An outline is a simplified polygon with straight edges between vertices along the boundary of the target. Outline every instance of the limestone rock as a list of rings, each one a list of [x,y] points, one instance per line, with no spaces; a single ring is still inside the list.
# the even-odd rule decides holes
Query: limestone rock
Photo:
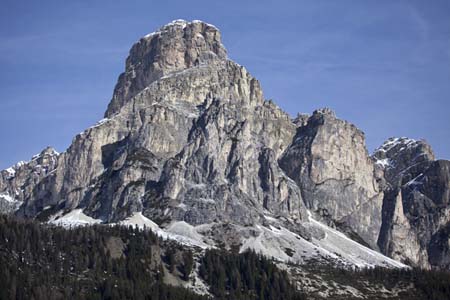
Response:
[[[126,67],[125,72],[120,75],[118,82],[115,88],[113,97],[104,117],[109,117],[118,111],[123,104],[134,96],[151,83],[171,73],[188,69],[192,67],[207,64],[211,61],[217,59],[221,60],[226,59],[226,51],[221,42],[221,36],[219,31],[215,26],[199,21],[187,22],[183,20],[177,20],[164,26],[157,31],[144,37],[131,48],[129,56],[126,61]]]
[[[372,247],[376,247],[376,243],[381,223],[381,213],[383,193],[374,175],[375,170],[374,165],[366,149],[364,134],[352,124],[337,118],[334,112],[327,108],[315,111],[304,126],[298,127],[294,141],[285,152],[279,161],[282,168],[301,188],[303,198],[307,207],[334,225],[351,229]]]
[[[57,223],[61,216],[79,216],[90,222],[117,223],[137,216],[159,230],[174,228],[198,236],[197,227],[206,239],[228,246],[256,246],[268,253],[275,253],[281,257],[291,257],[280,246],[291,248],[294,244],[310,249],[308,255],[334,253],[334,257],[346,257],[347,262],[402,266],[378,253],[365,248],[314,219],[310,213],[343,232],[353,239],[398,259],[418,265],[448,267],[450,263],[449,237],[449,161],[435,161],[432,150],[426,143],[403,139],[390,139],[371,158],[366,150],[364,134],[352,124],[337,118],[331,109],[320,109],[309,115],[300,114],[293,119],[270,100],[265,100],[260,84],[245,68],[228,59],[217,28],[205,22],[176,20],[139,40],[130,50],[124,73],[120,75],[104,119],[76,136],[67,150],[60,154],[49,147],[29,162],[23,162],[0,172],[0,212]],[[299,249],[291,249],[287,252],[301,260]]]
[[[191,224],[218,222],[232,222],[245,225],[255,224],[265,212],[286,216],[293,220],[300,220],[307,215],[299,187],[278,166],[277,160],[290,143],[295,133],[295,126],[288,115],[272,102],[265,100],[258,81],[249,74],[245,68],[228,59],[218,31],[214,26],[198,21],[189,22],[178,20],[163,27],[157,32],[144,37],[133,46],[127,59],[126,70],[119,78],[112,100],[105,114],[106,118],[75,137],[70,147],[58,157],[51,175],[43,178],[30,186],[31,192],[27,194],[16,215],[44,220],[59,212],[81,208],[90,216],[108,223],[122,220],[137,212],[141,212],[162,224],[175,220],[186,221]]]
[[[52,147],[47,147],[40,153],[32,157],[31,161],[27,162],[22,161],[11,167],[0,172],[0,212],[11,213],[17,210],[24,201],[29,197],[33,195],[35,186],[39,184],[45,177],[51,177],[57,167],[59,154]],[[44,209],[44,203],[37,202],[40,210]]]
[[[426,142],[403,138],[391,138],[375,151],[374,156],[375,161],[384,168],[385,177],[388,184],[384,199],[383,214],[383,224],[378,243],[384,253],[395,258],[424,268],[437,267],[443,267],[447,268],[450,266],[448,241],[450,236],[448,230],[450,219],[449,199],[450,191],[450,161],[436,160],[431,148]]]

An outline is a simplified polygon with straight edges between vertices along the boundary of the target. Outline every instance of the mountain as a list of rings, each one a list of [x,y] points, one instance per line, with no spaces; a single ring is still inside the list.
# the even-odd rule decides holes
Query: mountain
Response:
[[[381,250],[391,257],[415,265],[427,268],[431,267],[448,269],[450,265],[449,241],[450,235],[450,209],[449,205],[450,195],[450,161],[444,160],[436,160],[431,147],[423,141],[418,141],[406,138],[391,138],[375,151],[373,156],[384,171],[385,185],[385,194],[383,202],[383,223],[378,242]]]
[[[16,216],[65,226],[100,223],[145,225],[163,237],[203,249],[218,247],[243,251],[252,249],[286,264],[306,264],[313,261],[348,267],[383,266],[393,268],[405,268],[404,263],[425,268],[448,268],[450,256],[448,247],[449,221],[448,205],[449,193],[449,161],[435,161],[431,149],[427,144],[402,138],[389,140],[371,156],[367,151],[363,132],[349,122],[337,118],[334,112],[326,108],[293,119],[273,102],[265,99],[259,82],[243,67],[229,59],[219,31],[215,26],[199,21],[176,20],[145,36],[132,46],[123,72],[119,77],[104,119],[76,136],[68,149],[60,154],[49,147],[29,162],[22,162],[0,173],[0,210]]]
[[[310,210],[319,214],[322,218],[335,225],[346,229],[350,231],[372,247],[376,248],[378,235],[381,225],[381,217],[383,191],[377,180],[375,172],[375,166],[366,149],[364,134],[353,125],[345,121],[337,119],[335,113],[328,109],[322,109],[314,112],[304,125],[298,127],[293,140],[280,159],[280,165],[289,177],[293,179],[301,189],[303,201]]]

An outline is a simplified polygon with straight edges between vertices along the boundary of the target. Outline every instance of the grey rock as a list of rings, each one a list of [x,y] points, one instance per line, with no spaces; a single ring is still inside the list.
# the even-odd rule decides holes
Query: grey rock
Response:
[[[404,261],[414,265],[426,268],[437,267],[446,268],[450,266],[448,253],[448,228],[450,220],[449,208],[450,182],[450,161],[436,160],[430,146],[425,141],[418,141],[406,138],[391,138],[375,151],[374,158],[384,170],[387,183],[383,209],[383,222],[378,243],[384,253],[398,260]]]
[[[176,21],[137,42],[132,48],[127,61],[125,73],[120,76],[111,102],[105,114],[107,118],[75,137],[70,147],[58,157],[51,176],[47,176],[29,187],[33,191],[23,198],[23,204],[15,214],[25,217],[45,219],[58,211],[69,211],[76,208],[83,208],[85,213],[106,222],[119,221],[139,211],[161,224],[174,220],[183,220],[191,224],[201,224],[213,222],[232,222],[245,225],[255,224],[264,212],[287,216],[293,220],[299,220],[307,216],[299,188],[278,166],[277,160],[290,143],[295,133],[295,126],[288,115],[271,101],[265,101],[258,81],[251,76],[245,68],[226,58],[226,51],[221,42],[219,32],[214,26],[201,22]]]
[[[125,72],[121,74],[115,88],[113,97],[104,116],[109,117],[115,113],[122,107],[125,102],[129,100],[153,82],[173,72],[185,70],[198,65],[207,64],[214,60],[222,60],[226,59],[226,51],[221,42],[221,36],[219,30],[212,25],[200,21],[188,22],[181,20],[177,20],[164,26],[157,31],[144,37],[131,48],[129,56],[126,61],[126,67]]]
[[[37,185],[47,178],[54,176],[54,172],[57,167],[59,154],[52,147],[47,147],[40,153],[36,155],[28,162],[22,161],[11,167],[0,172],[0,212],[9,213],[15,212],[26,199],[32,197],[41,191],[34,190]],[[46,207],[46,203],[38,200],[36,203],[36,211],[42,210]]]
[[[331,109],[320,109],[309,115],[300,114],[293,119],[270,100],[265,100],[260,84],[245,68],[228,59],[217,27],[200,21],[189,22],[177,20],[142,38],[131,48],[124,71],[119,77],[104,119],[76,136],[67,150],[59,154],[49,147],[29,161],[0,172],[0,212],[46,221],[79,208],[89,216],[109,223],[121,221],[139,212],[166,229],[172,221],[184,221],[192,225],[204,225],[202,235],[230,248],[248,238],[257,238],[266,229],[276,235],[272,229],[282,226],[291,232],[294,239],[312,241],[326,240],[327,230],[310,222],[309,211],[330,225],[344,232],[353,239],[398,259],[422,266],[448,267],[450,261],[448,241],[449,161],[436,161],[430,147],[425,143],[402,139],[391,139],[370,157],[366,150],[364,134],[352,124],[337,118]]]
[[[305,125],[298,127],[294,140],[279,160],[280,165],[287,175],[297,182],[302,191],[302,196],[307,207],[332,225],[350,229],[372,247],[377,248],[376,243],[381,223],[381,213],[383,193],[375,177],[375,167],[366,149],[364,134],[352,124],[336,118],[335,113],[329,109],[325,108],[314,112]]]

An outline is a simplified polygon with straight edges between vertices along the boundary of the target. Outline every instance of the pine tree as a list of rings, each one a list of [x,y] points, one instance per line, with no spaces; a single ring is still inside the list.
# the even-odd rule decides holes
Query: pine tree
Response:
[[[184,280],[187,281],[189,280],[189,276],[191,273],[193,269],[194,263],[194,259],[192,251],[188,250],[189,251],[184,252],[183,259],[184,259],[183,264],[184,262],[183,268]]]

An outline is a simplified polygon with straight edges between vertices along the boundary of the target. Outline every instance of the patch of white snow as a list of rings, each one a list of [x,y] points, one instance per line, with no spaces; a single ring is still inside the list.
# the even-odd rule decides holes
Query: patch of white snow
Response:
[[[420,173],[420,174],[405,184],[407,186],[414,186],[421,185],[424,183],[420,182],[420,178],[421,180],[423,176],[423,173]]]
[[[311,214],[308,210],[309,221],[304,223],[305,227],[310,227],[312,232],[316,231],[323,232],[323,235],[313,236],[311,240],[307,240],[295,233],[281,226],[255,226],[259,233],[253,237],[247,238],[243,243],[240,250],[242,252],[248,249],[252,249],[266,256],[272,257],[280,261],[285,262],[304,263],[311,259],[330,261],[346,266],[355,267],[366,267],[381,266],[399,268],[404,268],[408,266],[389,258],[354,241],[349,238],[342,233],[327,226],[313,219]],[[277,221],[274,218],[265,218],[270,221]]]
[[[87,225],[98,224],[102,222],[102,220],[96,219],[93,218],[84,214],[82,209],[76,209],[54,220],[49,221],[48,223],[55,225],[60,226],[67,228]]]
[[[386,159],[381,159],[376,161],[376,164],[380,165],[385,168],[391,165],[390,159],[388,158],[384,158]]]
[[[12,203],[17,202],[14,198],[9,195],[9,193],[1,193],[0,195],[0,199],[1,198],[8,202]]]
[[[7,173],[6,179],[7,177],[7,179],[11,179],[15,177],[16,171],[13,167],[10,167],[5,170]]]
[[[160,230],[159,226],[155,223],[146,217],[140,212],[137,212],[128,218],[124,220],[119,222],[119,225],[131,226],[135,227],[136,226],[141,229],[151,229],[152,231],[156,231]]]
[[[167,228],[161,230],[158,234],[159,235],[164,238],[178,241],[179,243],[188,245],[195,246],[202,248],[202,249],[211,248],[211,246],[206,244],[203,240],[203,236],[197,232],[195,227],[183,221],[172,222]]]
[[[400,268],[406,268],[407,266],[399,262],[387,257],[376,251],[368,248],[354,241],[341,232],[331,228],[310,217],[309,220],[313,227],[317,227],[325,231],[325,237],[322,239],[317,239],[313,238],[313,243],[321,248],[331,252],[337,254],[345,260],[353,265],[360,267],[369,267],[380,266]]]

